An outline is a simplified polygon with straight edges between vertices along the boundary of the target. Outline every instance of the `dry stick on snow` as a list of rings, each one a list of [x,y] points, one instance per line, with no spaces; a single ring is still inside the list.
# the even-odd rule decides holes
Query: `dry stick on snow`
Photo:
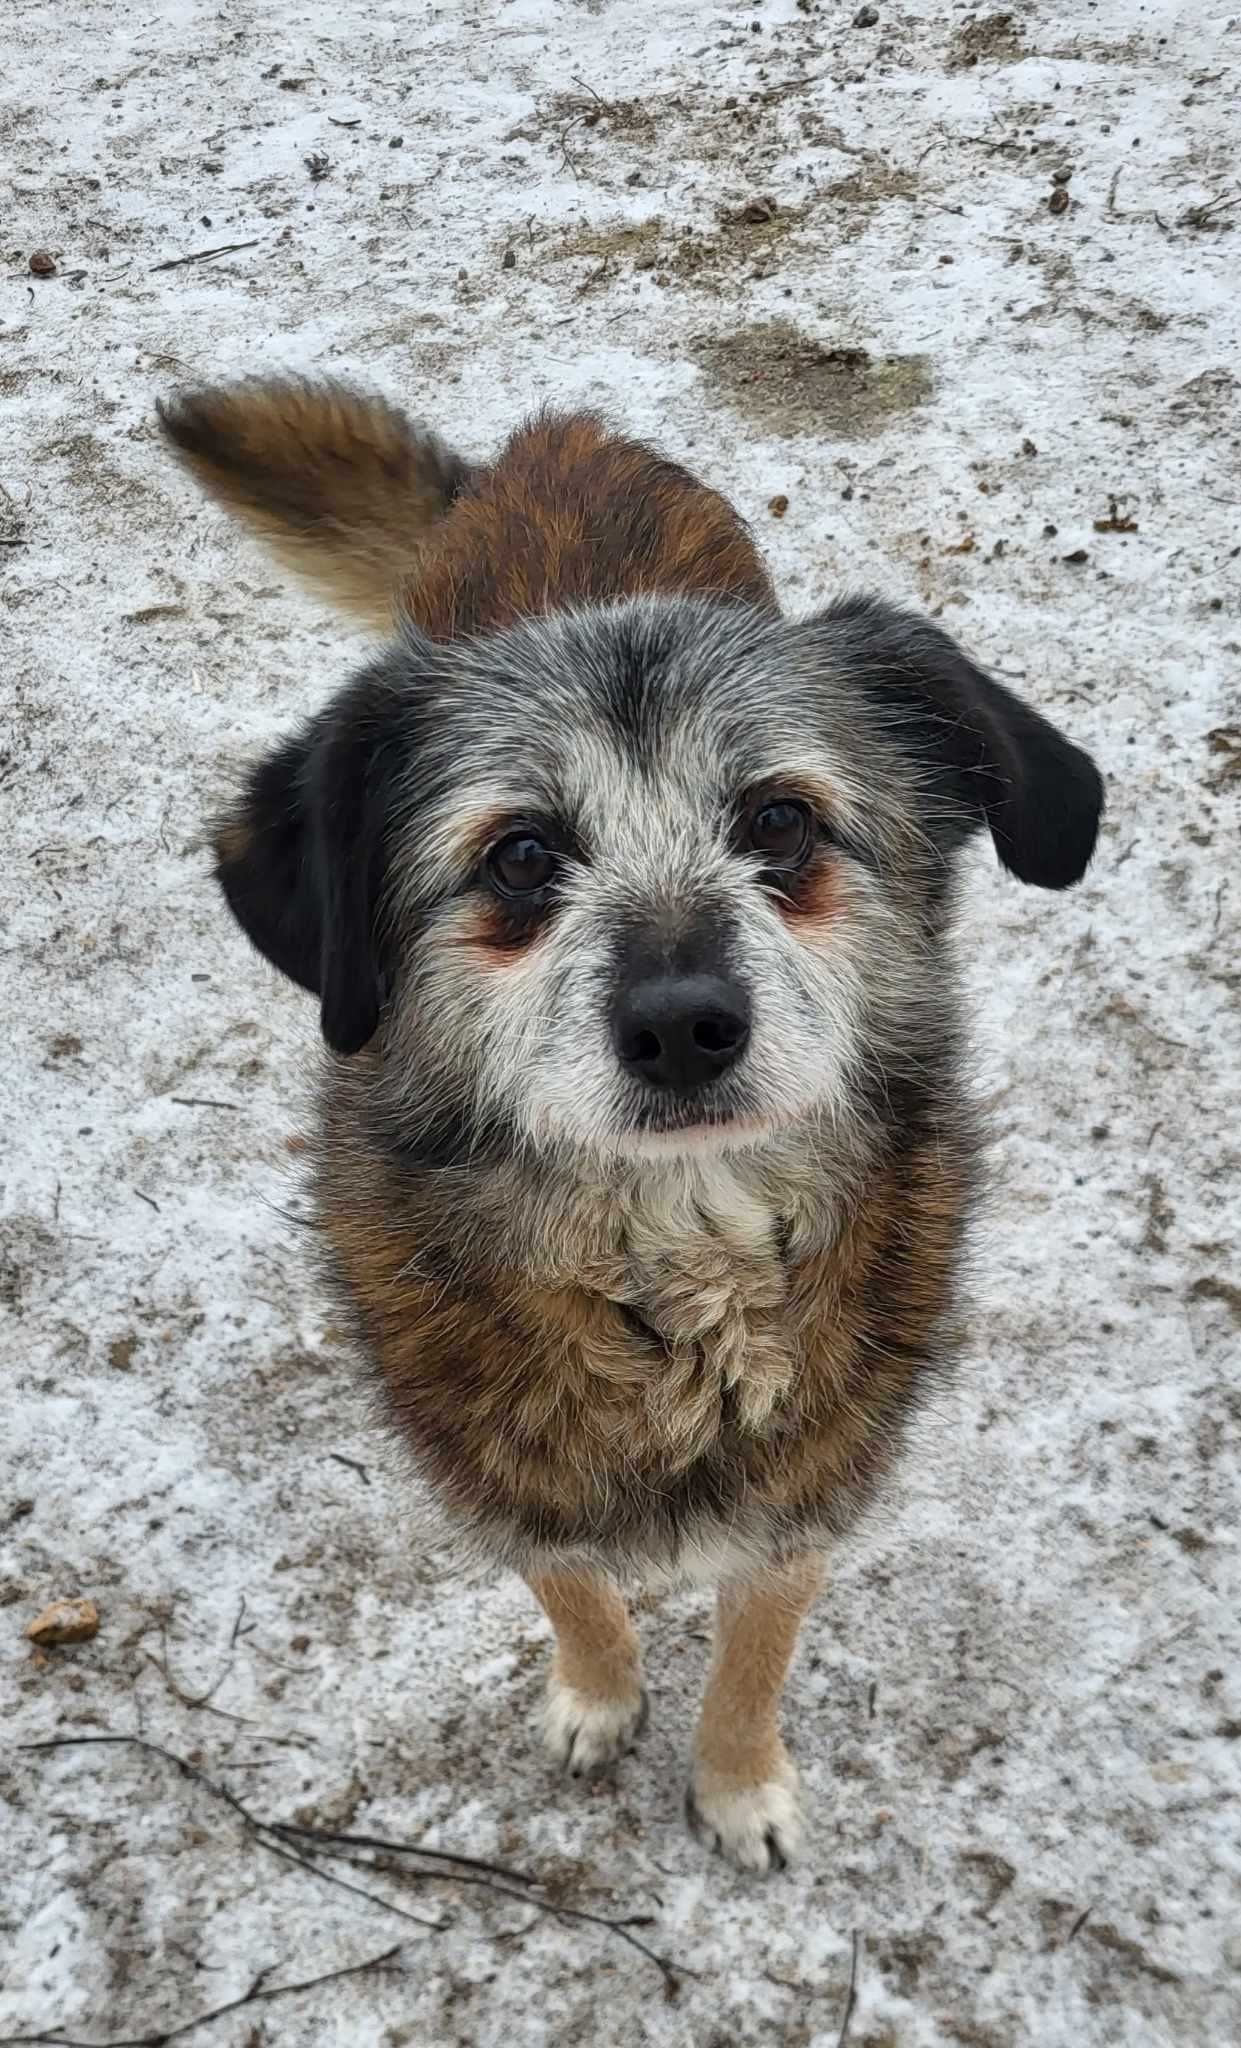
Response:
[[[439,1881],[476,1886],[525,1903],[549,1917],[599,1926],[633,1947],[660,1970],[668,1997],[676,1996],[679,1975],[691,1973],[669,1963],[631,1932],[634,1927],[652,1925],[652,1915],[615,1917],[561,1905],[537,1897],[531,1889],[540,1881],[524,1872],[483,1859],[378,1836],[360,1835],[262,1819],[231,1791],[185,1759],[142,1736],[106,1735],[52,1738],[19,1746],[30,1753],[96,1745],[129,1746],[161,1758],[233,1810],[254,1840],[269,1851],[377,1904],[410,1919],[418,1918],[337,1876],[317,1869],[308,1859],[314,1849],[347,1862],[346,1850],[422,1859],[438,1867],[418,1870],[399,1865],[401,1875],[417,1881]],[[367,1863],[361,1867],[382,1870],[385,1866]]]
[[[365,1900],[381,1909],[427,1929],[443,1931],[450,1925],[448,1921],[417,1915],[376,1893],[370,1891],[318,1866],[310,1854],[283,1847],[276,1843],[267,1843],[268,1847],[283,1860],[309,1872],[340,1889]]]
[[[1177,225],[1201,228],[1208,226],[1216,213],[1235,205],[1241,198],[1241,186],[1216,197],[1213,201],[1192,206],[1178,216]]]
[[[1092,1905],[1087,1905],[1076,1917],[1066,1936],[1064,1945],[1067,1946],[1072,1943],[1085,1924],[1093,1909]]]
[[[327,1457],[342,1466],[355,1471],[362,1479],[365,1484],[369,1486],[371,1482],[368,1469],[360,1462],[344,1454],[329,1452]]]
[[[854,1929],[851,1939],[851,1964],[844,2011],[837,2040],[836,2048],[843,2048],[856,2003],[856,1984],[858,1953],[858,1934]]]
[[[551,1917],[601,1926],[621,1938],[655,1964],[660,1969],[668,1996],[676,1996],[679,1975],[695,1975],[681,1965],[672,1966],[630,1931],[634,1928],[654,1925],[654,1915],[633,1915],[622,1918],[593,1913],[586,1909],[556,1905],[487,1876],[464,1872],[409,1872],[381,1862],[366,1862],[359,1867],[392,1874],[400,1873],[423,1878],[440,1875],[458,1884],[477,1886],[517,1900]],[[293,1824],[267,1823],[268,1830],[286,1842],[304,1842],[327,1854],[337,1853],[345,1862],[351,1859],[343,1852],[350,1849],[394,1855],[418,1855],[427,1853],[412,1845],[379,1838],[305,1828]],[[526,1885],[539,1882],[520,1874],[509,1873]]]
[[[447,1865],[460,1865],[518,1884],[535,1885],[539,1880],[519,1871],[472,1857],[445,1851],[360,1837],[341,1838],[326,1831],[308,1830],[287,1823],[265,1821],[227,1788],[209,1777],[200,1767],[142,1736],[104,1734],[91,1736],[50,1738],[18,1746],[29,1752],[46,1752],[64,1748],[105,1745],[137,1748],[170,1763],[185,1776],[231,1807],[248,1828],[259,1835],[268,1833],[315,1837],[329,1844],[345,1839],[353,1843],[416,1855]]]
[[[211,247],[160,262],[151,267],[151,274],[169,270],[189,264],[257,246],[261,238],[252,238],[244,241]]]
[[[247,1606],[246,1596],[243,1591],[240,1597],[240,1602],[238,1612],[234,1622],[230,1638],[230,1650],[236,1645],[246,1612]]]
[[[242,1996],[168,2028],[102,2042],[91,2042],[51,2030],[25,2035],[0,2036],[0,2048],[35,2048],[35,2044],[44,2044],[44,2048],[158,2048],[251,2004],[273,2000],[343,1979],[386,1969],[400,1952],[399,1943],[378,1956],[289,1984],[266,1986],[263,1981],[271,1972],[265,1969]]]
[[[227,1658],[215,1680],[201,1693],[191,1694],[182,1687],[174,1676],[169,1664],[167,1626],[161,1632],[162,1654],[159,1658],[148,1650],[144,1650],[145,1658],[163,1677],[174,1697],[189,1709],[209,1708],[213,1713],[230,1720],[240,1722],[245,1718],[211,1706],[214,1696],[231,1671],[233,1663],[231,1656]]]

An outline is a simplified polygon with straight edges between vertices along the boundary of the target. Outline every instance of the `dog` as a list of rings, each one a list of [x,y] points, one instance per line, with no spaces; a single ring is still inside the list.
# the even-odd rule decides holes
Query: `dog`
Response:
[[[489,463],[464,460],[389,404],[331,381],[257,380],[179,392],[159,408],[166,441],[197,480],[310,584],[387,643],[320,713],[259,761],[215,828],[216,875],[229,908],[260,954],[318,998],[326,1051],[313,1175],[315,1214],[331,1270],[396,1430],[449,1521],[475,1555],[524,1575],[555,1632],[543,1727],[551,1753],[574,1773],[595,1773],[629,1748],[648,1715],[639,1648],[623,1589],[669,1571],[719,1583],[715,1647],[695,1747],[686,1810],[698,1835],[747,1871],[783,1867],[804,1837],[796,1774],[778,1729],[779,1693],[825,1561],[891,1471],[917,1405],[950,1364],[961,1245],[978,1178],[979,1135],[962,1071],[962,1028],[948,949],[956,856],[980,829],[1019,881],[1055,891],[1079,881],[1093,854],[1104,794],[1095,763],[927,621],[871,597],[845,597],[803,620],[785,618],[745,525],[725,500],[682,468],[585,412],[536,416]]]

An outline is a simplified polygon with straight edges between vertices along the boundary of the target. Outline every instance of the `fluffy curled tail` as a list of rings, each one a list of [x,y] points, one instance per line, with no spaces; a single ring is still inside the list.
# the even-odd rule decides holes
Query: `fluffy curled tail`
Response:
[[[416,427],[397,406],[332,380],[266,378],[192,388],[176,393],[158,407],[163,434],[206,492],[244,522],[301,580],[371,628],[390,629],[399,590],[416,564],[419,548],[428,531],[470,481],[470,467],[429,431]]]

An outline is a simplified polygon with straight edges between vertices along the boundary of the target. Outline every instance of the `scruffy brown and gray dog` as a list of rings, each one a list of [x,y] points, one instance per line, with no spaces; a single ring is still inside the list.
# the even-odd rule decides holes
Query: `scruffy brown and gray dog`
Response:
[[[639,1653],[620,1587],[643,1574],[684,1571],[720,1581],[716,1647],[696,1744],[687,1809],[701,1835],[749,1870],[782,1865],[801,1837],[795,1773],[778,1732],[779,1691],[827,1549],[853,1521],[894,1459],[910,1412],[941,1367],[977,1145],[961,1080],[957,1007],[946,945],[954,856],[980,826],[1020,880],[1056,890],[1079,880],[1091,856],[1103,797],[1094,764],[924,620],[854,597],[798,622],[783,618],[745,528],[726,503],[678,467],[584,414],[536,419],[489,464],[465,463],[386,404],[332,384],[273,381],[185,392],[162,409],[164,431],[194,475],[312,582],[390,642],[317,717],[258,765],[216,832],[217,875],[232,911],[262,954],[319,997],[327,1047],[316,1170],[317,1219],[362,1344],[421,1475],[473,1547],[525,1575],[556,1631],[544,1726],[553,1754],[579,1773],[605,1765],[636,1737],[647,1713]]]

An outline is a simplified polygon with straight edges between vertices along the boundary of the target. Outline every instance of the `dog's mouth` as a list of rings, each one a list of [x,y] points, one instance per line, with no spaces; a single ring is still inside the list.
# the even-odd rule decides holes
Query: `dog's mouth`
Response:
[[[644,1156],[666,1156],[684,1152],[728,1149],[760,1143],[776,1131],[774,1120],[750,1107],[706,1091],[695,1095],[659,1098],[643,1104],[624,1136],[625,1143]]]

